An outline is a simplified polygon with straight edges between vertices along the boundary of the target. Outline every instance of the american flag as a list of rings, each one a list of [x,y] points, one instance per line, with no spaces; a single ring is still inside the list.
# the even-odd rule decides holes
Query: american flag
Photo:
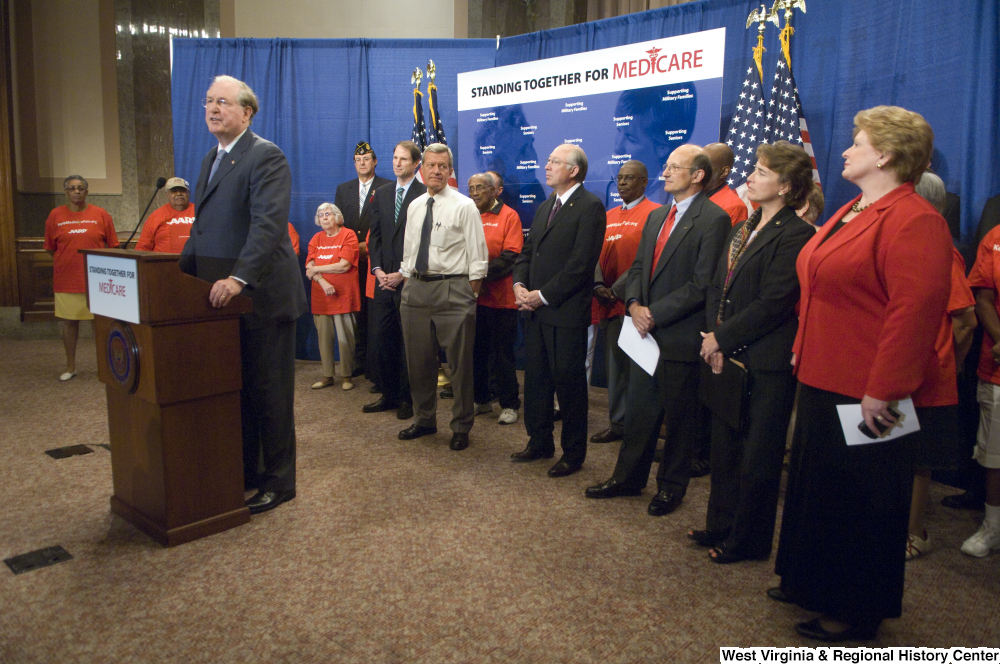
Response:
[[[727,183],[745,200],[746,187],[745,182],[756,161],[756,150],[759,144],[765,142],[766,108],[762,95],[762,87],[756,67],[751,64],[747,69],[746,76],[734,115],[731,122],[726,141],[735,154],[735,162]]]
[[[802,146],[810,157],[813,167],[813,179],[816,183],[820,182],[817,166],[798,92],[791,69],[785,61],[783,57],[779,57],[776,68],[769,102],[767,108],[767,126],[766,141],[772,143],[782,139]]]
[[[412,140],[419,148],[422,152],[428,143],[422,104],[422,94],[416,87],[413,91],[414,97],[414,104],[413,108],[414,122],[412,132]]]
[[[447,142],[443,125],[438,109],[437,94],[437,87],[433,82],[428,85],[428,95],[429,93],[428,103],[431,120],[430,134],[428,143],[439,143],[447,145]]]

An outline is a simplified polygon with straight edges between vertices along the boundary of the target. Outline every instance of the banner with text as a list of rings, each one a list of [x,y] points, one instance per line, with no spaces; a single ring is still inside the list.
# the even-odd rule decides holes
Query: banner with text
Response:
[[[718,29],[532,62],[457,74],[460,145],[458,182],[461,192],[467,193],[467,178],[474,173],[490,170],[500,173],[504,180],[503,202],[518,211],[525,229],[531,225],[536,207],[552,192],[545,184],[545,161],[553,149],[564,142],[580,145],[589,157],[585,187],[603,200],[608,208],[621,203],[614,180],[621,165],[632,158],[644,162],[650,174],[647,197],[662,204],[667,200],[660,175],[670,153],[685,142],[701,145],[718,141],[724,61],[725,28]]]

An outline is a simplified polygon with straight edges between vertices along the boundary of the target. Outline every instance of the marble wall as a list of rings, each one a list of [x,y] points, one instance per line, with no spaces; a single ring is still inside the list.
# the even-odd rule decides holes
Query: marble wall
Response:
[[[175,36],[194,36],[217,37],[219,33],[219,0],[114,0],[117,61],[117,77],[122,179],[122,195],[89,195],[88,202],[109,210],[119,231],[131,230],[138,223],[139,217],[153,193],[156,179],[161,176],[168,178],[173,175],[172,117],[170,87],[170,37]],[[65,203],[65,195],[20,193],[18,197],[18,236],[40,236],[44,234],[44,222],[51,208]],[[166,194],[160,191],[151,209],[167,203]],[[81,35],[81,39],[93,38],[93,35]]]

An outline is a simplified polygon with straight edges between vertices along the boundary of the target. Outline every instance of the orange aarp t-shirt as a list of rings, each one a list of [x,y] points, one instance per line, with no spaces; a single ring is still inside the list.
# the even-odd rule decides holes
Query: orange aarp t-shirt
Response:
[[[634,207],[626,210],[619,206],[608,211],[605,236],[599,260],[599,264],[605,285],[609,288],[630,268],[635,259],[643,230],[649,214],[661,205],[645,198]],[[624,302],[618,301],[611,307],[601,306],[595,298],[592,302],[592,322],[625,315]]]
[[[44,250],[53,252],[54,264],[53,288],[55,292],[66,293],[86,293],[86,282],[84,256],[79,253],[79,249],[96,249],[120,246],[110,213],[101,208],[90,204],[81,212],[73,212],[65,205],[53,209],[46,220],[44,246]]]
[[[519,254],[523,247],[523,230],[519,216],[511,207],[501,204],[481,215],[488,252],[488,260],[493,261],[504,251],[512,251]],[[513,282],[512,273],[496,281],[483,282],[477,303],[478,305],[501,309],[517,309],[518,306],[513,292]]]
[[[997,284],[1000,280],[1000,226],[993,229],[985,235],[979,246],[976,259],[968,278],[968,285],[972,288],[985,288],[994,290],[994,305],[1000,312],[1000,288]],[[1000,365],[994,363],[991,350],[997,341],[984,331],[979,361],[977,369],[977,376],[983,381],[1000,385]]]
[[[322,230],[315,235],[309,243],[306,264],[313,262],[317,266],[332,265],[345,258],[353,267],[345,273],[323,273],[323,278],[333,286],[336,292],[332,295],[326,295],[319,283],[313,280],[311,294],[311,308],[313,314],[326,315],[351,313],[360,311],[360,289],[357,274],[357,268],[359,256],[359,247],[356,232],[343,226],[333,237]]]
[[[195,218],[195,210],[193,202],[189,204],[185,210],[179,211],[169,204],[164,205],[153,212],[146,221],[135,248],[138,250],[168,253],[180,253],[191,233],[191,228]]]

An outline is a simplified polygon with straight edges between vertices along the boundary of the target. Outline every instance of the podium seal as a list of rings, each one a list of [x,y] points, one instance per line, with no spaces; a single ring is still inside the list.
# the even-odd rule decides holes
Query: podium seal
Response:
[[[135,392],[138,386],[139,370],[139,350],[132,332],[127,323],[117,320],[111,323],[108,336],[106,352],[108,365],[112,375],[119,384],[127,393],[131,394]]]

